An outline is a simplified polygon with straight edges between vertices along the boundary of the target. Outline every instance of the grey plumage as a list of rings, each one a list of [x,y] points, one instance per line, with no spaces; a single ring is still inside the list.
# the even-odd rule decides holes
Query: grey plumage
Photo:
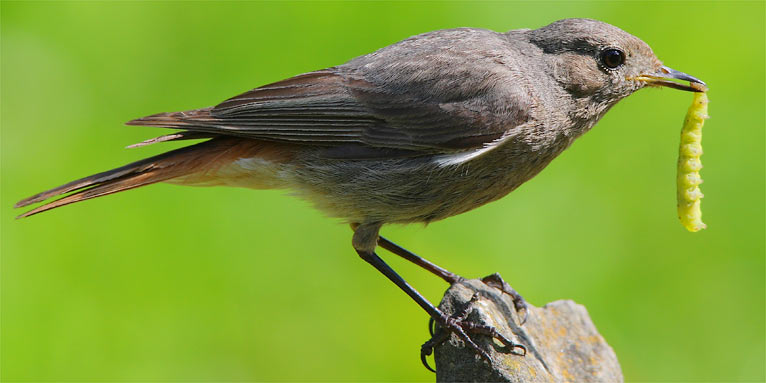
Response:
[[[173,128],[181,131],[136,145],[179,139],[210,138],[216,142],[232,136],[261,149],[246,150],[252,157],[238,157],[224,145],[209,145],[222,153],[214,158],[225,163],[175,171],[170,179],[158,176],[162,181],[200,185],[222,184],[258,188],[287,187],[329,214],[356,223],[428,222],[456,215],[502,197],[541,171],[548,163],[597,122],[618,101],[651,82],[640,80],[642,75],[658,72],[662,65],[643,41],[613,26],[594,20],[569,18],[535,30],[515,30],[505,33],[469,28],[434,31],[412,37],[338,66],[308,73],[248,91],[210,108],[152,115],[127,124]],[[608,47],[625,51],[625,63],[617,68],[605,68],[601,56]],[[42,194],[47,197],[72,188],[65,188]],[[40,198],[31,198],[18,205],[39,202]]]

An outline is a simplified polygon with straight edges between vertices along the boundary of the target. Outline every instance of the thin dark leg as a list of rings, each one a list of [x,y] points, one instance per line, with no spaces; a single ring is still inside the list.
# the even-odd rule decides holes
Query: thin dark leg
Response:
[[[439,310],[417,291],[382,260],[378,255],[373,252],[369,253],[360,251],[357,251],[361,258],[363,259],[374,267],[394,283],[408,295],[432,317],[439,317],[445,315]]]
[[[450,284],[457,282],[463,279],[462,277],[447,270],[421,257],[402,247],[382,236],[378,236],[377,245],[415,264],[441,278]],[[359,226],[356,222],[350,225],[355,232]]]
[[[462,277],[447,270],[427,260],[396,244],[382,236],[379,236],[378,243],[379,246],[415,264],[441,278],[451,285],[462,280]],[[488,286],[497,288],[512,297],[516,311],[522,314],[520,324],[524,324],[528,317],[528,312],[526,303],[522,296],[517,292],[506,282],[502,278],[499,274],[495,273],[481,279]]]
[[[410,285],[379,257],[373,252],[366,252],[357,250],[359,256],[369,263],[394,283],[407,294],[419,305],[436,321],[450,332],[454,332],[461,339],[465,342],[466,346],[472,349],[485,360],[491,363],[490,356],[475,343],[462,328],[463,324],[469,322],[462,322],[462,318],[449,317],[443,313],[425,298]],[[440,342],[447,338],[441,337]],[[433,370],[426,364],[426,366],[429,370]],[[434,345],[429,345],[430,350]],[[422,353],[420,358],[424,359]]]
[[[374,251],[377,246],[381,246],[440,277],[451,284],[461,281],[463,278],[440,267],[379,236],[379,230],[382,225],[382,222],[369,222],[364,224],[352,223],[351,226],[355,233],[352,239],[352,244],[360,257],[373,266],[401,289],[430,315],[432,322],[437,322],[445,332],[434,335],[432,330],[432,339],[426,342],[421,348],[421,359],[428,370],[435,371],[426,363],[426,356],[432,353],[433,347],[444,341],[450,333],[454,333],[463,341],[466,346],[474,351],[483,359],[491,363],[490,355],[483,350],[468,336],[467,331],[488,335],[499,340],[507,346],[515,345],[492,328],[472,323],[465,320],[470,311],[466,311],[455,316],[447,316],[420,294],[379,257]],[[479,298],[478,294],[471,299],[469,306]],[[496,284],[500,283],[491,279]],[[497,279],[501,280],[498,274]]]
[[[382,236],[379,236],[378,245],[394,254],[398,255],[407,260],[417,265],[441,278],[451,285],[451,284],[459,281],[463,278],[419,256],[396,244]]]

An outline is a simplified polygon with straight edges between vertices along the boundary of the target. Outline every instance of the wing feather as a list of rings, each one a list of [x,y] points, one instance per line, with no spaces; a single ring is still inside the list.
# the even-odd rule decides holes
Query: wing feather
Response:
[[[175,113],[162,113],[131,121],[127,124],[171,128],[208,135],[227,135],[329,147],[353,145],[373,148],[396,149],[390,153],[442,153],[481,148],[501,138],[510,129],[526,122],[525,105],[512,97],[496,90],[503,80],[500,60],[490,55],[465,57],[449,52],[439,51],[439,47],[448,45],[441,41],[430,41],[437,37],[422,35],[412,38],[421,40],[416,50],[407,47],[407,40],[340,66],[303,74],[251,90],[222,102],[214,107]],[[434,65],[423,57],[438,57],[445,65]],[[473,64],[474,71],[454,71],[467,63]],[[484,31],[461,30],[456,32],[468,36]],[[513,83],[502,86],[513,88]],[[359,149],[344,152],[357,153]],[[396,50],[409,50],[404,54]]]

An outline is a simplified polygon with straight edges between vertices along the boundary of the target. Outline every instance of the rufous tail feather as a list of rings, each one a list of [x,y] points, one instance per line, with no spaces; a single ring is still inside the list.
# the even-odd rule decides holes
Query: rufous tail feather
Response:
[[[14,206],[18,208],[44,201],[50,198],[68,193],[73,193],[52,201],[20,215],[16,218],[23,218],[65,205],[147,185],[199,172],[209,171],[241,157],[254,155],[258,148],[257,141],[239,139],[230,137],[219,137],[201,143],[181,148],[148,158],[114,169],[70,182],[66,184],[40,193],[20,201]]]

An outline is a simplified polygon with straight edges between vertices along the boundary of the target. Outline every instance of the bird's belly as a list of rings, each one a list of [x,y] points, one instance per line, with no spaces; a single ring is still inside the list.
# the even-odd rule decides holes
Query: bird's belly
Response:
[[[311,166],[297,167],[296,177],[289,183],[299,196],[312,202],[321,210],[332,216],[342,218],[350,222],[371,222],[402,223],[435,221],[468,211],[504,196],[531,177],[527,172],[516,170],[513,165],[486,167],[478,160],[458,165],[440,166],[428,158],[410,158],[406,159],[365,161],[312,161]]]
[[[429,156],[409,158],[362,160],[348,160],[328,159],[313,155],[307,155],[288,161],[273,161],[258,157],[241,158],[216,170],[214,174],[198,174],[179,183],[190,185],[222,185],[262,189],[279,188],[292,190],[295,195],[309,201],[326,214],[352,222],[374,222],[395,223],[428,222],[439,220],[468,211],[504,196],[537,174],[556,155],[552,153],[532,155],[527,151],[519,151],[526,154],[522,156],[512,155],[518,150],[505,150],[501,149],[460,164],[442,165]]]

